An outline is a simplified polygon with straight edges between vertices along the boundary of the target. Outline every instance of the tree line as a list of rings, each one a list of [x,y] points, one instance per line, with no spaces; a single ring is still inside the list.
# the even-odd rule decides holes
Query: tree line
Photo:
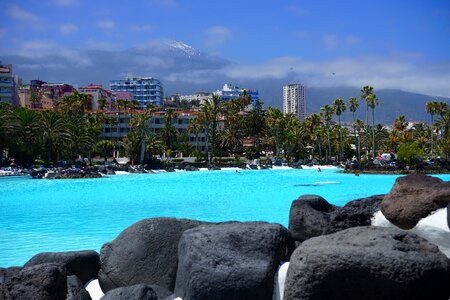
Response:
[[[313,158],[325,162],[353,160],[361,161],[376,157],[380,153],[412,152],[427,159],[439,157],[448,159],[450,151],[450,112],[448,103],[433,100],[427,103],[425,108],[430,117],[430,123],[414,123],[411,127],[405,116],[401,115],[396,118],[390,131],[385,125],[376,123],[376,111],[379,101],[372,86],[364,86],[359,97],[352,97],[347,100],[339,98],[322,107],[319,112],[311,114],[301,121],[292,114],[283,114],[279,109],[271,107],[263,109],[261,102],[253,103],[252,109],[248,109],[251,102],[251,96],[244,91],[239,98],[223,102],[216,94],[198,106],[195,118],[191,119],[186,132],[181,133],[174,125],[178,117],[176,109],[166,109],[164,115],[164,126],[156,132],[151,121],[158,109],[150,105],[143,111],[139,110],[138,102],[118,100],[115,107],[121,115],[130,115],[130,131],[123,140],[108,138],[105,129],[119,126],[118,117],[104,112],[109,103],[104,99],[98,100],[98,110],[92,110],[92,100],[90,96],[77,93],[64,97],[55,109],[42,111],[15,107],[2,103],[0,107],[0,153],[16,158],[16,164],[31,165],[38,159],[50,164],[60,161],[74,161],[80,158],[90,160],[95,156],[103,156],[105,160],[115,150],[121,151],[121,155],[129,157],[135,163],[143,164],[156,155],[164,153],[169,158],[175,152],[196,156],[200,160],[211,162],[216,157],[231,156],[237,158],[244,157],[252,159],[267,155],[282,157],[290,161]],[[345,127],[341,123],[341,116],[350,111],[353,121]],[[366,120],[355,119],[356,112],[365,105]],[[204,137],[204,149],[199,148],[199,136]],[[194,145],[189,142],[190,135],[195,137]]]

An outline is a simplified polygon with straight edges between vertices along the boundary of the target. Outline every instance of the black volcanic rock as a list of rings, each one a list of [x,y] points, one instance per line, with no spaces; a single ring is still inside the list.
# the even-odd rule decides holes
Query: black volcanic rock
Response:
[[[16,267],[11,271],[16,274],[8,278],[0,285],[0,299],[43,300],[65,300],[67,295],[67,274],[65,268],[56,264],[41,264],[33,266],[20,268],[19,272]]]
[[[160,295],[158,295],[153,286],[144,284],[139,284],[130,286],[117,288],[109,291],[100,299],[103,300],[120,300],[124,299],[137,300],[160,300],[170,296],[170,292],[165,293]]]
[[[384,195],[376,195],[370,197],[354,200],[347,203],[344,207],[337,209],[331,218],[330,222],[326,231],[326,234],[335,233],[335,232],[354,227],[371,225],[371,218],[373,217],[374,213],[378,211],[380,204],[384,197]]]
[[[70,275],[72,276],[67,276],[67,288],[68,290],[67,295],[67,299],[65,300],[91,300],[91,298],[89,292],[85,289],[83,284],[79,278],[75,275]]]
[[[397,178],[395,183],[392,189],[384,198],[380,206],[383,215],[393,224],[403,229],[411,229],[423,218],[427,217],[430,213],[441,208],[447,207],[450,202],[450,182],[445,182],[438,178],[418,173],[402,177]]]
[[[170,291],[174,290],[178,258],[178,242],[183,232],[188,229],[193,228],[206,223],[198,221],[186,219],[164,218],[152,218],[142,220],[130,226],[120,233],[118,237],[109,243],[104,244],[101,249],[100,258],[101,268],[99,274],[99,284],[104,292],[120,287],[133,285],[143,283],[151,285],[155,284],[165,288]]]
[[[368,300],[391,299],[402,300],[423,299],[448,300],[450,296],[450,260],[434,245],[414,234],[394,228],[387,228],[367,226],[352,228],[329,235],[312,238],[302,243],[292,254],[286,280],[284,296],[284,300],[314,300],[325,299]]]
[[[45,252],[37,254],[30,259],[24,266],[27,267],[44,263],[54,263],[62,265],[66,268],[69,275],[76,275],[81,280],[83,284],[86,284],[89,280],[97,278],[100,267],[100,256],[96,251],[90,250],[85,250],[81,251],[57,252]]]
[[[185,300],[226,300],[231,299],[254,300],[272,300],[274,277],[280,262],[288,260],[294,246],[294,242],[288,230],[279,224],[271,224],[263,222],[231,222],[214,225],[201,226],[185,231],[180,239],[179,250],[179,262],[176,281],[175,295]]]
[[[315,236],[319,236],[323,234],[327,231],[331,218],[337,207],[328,203],[323,197],[316,195],[302,195],[297,200],[293,201],[290,209],[289,220],[289,225],[288,227],[295,241],[299,241],[301,242]]]

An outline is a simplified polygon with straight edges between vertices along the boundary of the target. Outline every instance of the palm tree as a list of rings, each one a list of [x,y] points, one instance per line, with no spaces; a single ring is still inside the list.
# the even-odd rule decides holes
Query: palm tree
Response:
[[[222,112],[222,106],[221,101],[219,95],[214,94],[210,99],[205,100],[205,102],[201,105],[198,118],[203,126],[205,133],[206,146],[205,149],[205,158],[209,163],[209,152],[211,152],[214,157],[215,150],[217,131],[218,120],[219,116]],[[209,151],[209,143],[211,146],[211,151]],[[211,142],[209,141],[211,137]]]
[[[129,106],[133,112],[134,114],[135,110],[140,108],[140,102],[136,100],[132,100],[129,102]]]
[[[166,146],[168,156],[170,157],[173,146],[176,141],[178,137],[179,132],[178,132],[177,128],[173,127],[172,120],[176,120],[177,116],[177,113],[172,109],[167,109],[164,116],[165,121],[164,126],[160,131],[159,133],[161,137],[164,141]]]
[[[3,127],[9,135],[10,146],[9,149],[10,154],[14,157],[22,157],[22,161],[26,163],[33,163],[35,158],[38,154],[40,148],[38,136],[39,136],[39,120],[37,112],[26,108],[16,108],[10,117],[6,116],[6,120],[10,122],[10,127]],[[2,117],[0,113],[0,120]],[[1,120],[0,123],[0,128],[1,127]]]
[[[10,148],[8,147],[11,142],[11,136],[14,136],[14,132],[15,132],[18,126],[18,122],[14,107],[10,104],[0,102],[0,165],[2,164],[3,158],[4,150]]]
[[[431,101],[426,103],[426,110],[429,115],[430,113],[431,121],[430,125],[431,133],[431,157],[435,156],[434,155],[434,135],[433,131],[434,121],[434,115],[437,114],[438,102],[439,101],[433,100]]]
[[[359,153],[359,160],[357,161],[360,161],[361,157],[361,131],[366,128],[365,125],[364,121],[363,121],[359,119],[355,120],[354,124],[357,134],[357,153]]]
[[[195,118],[191,119],[187,129],[189,133],[190,133],[194,134],[195,138],[195,150],[199,151],[198,150],[198,136],[201,131],[201,125],[198,118]]]
[[[356,141],[357,138],[356,136],[355,119],[355,113],[357,110],[359,106],[358,100],[356,97],[353,97],[349,98],[349,108],[352,113],[353,134]],[[360,150],[357,146],[357,158],[359,162],[360,160]],[[355,142],[355,146],[357,143],[358,142]]]
[[[400,142],[403,143],[408,142],[409,138],[409,134],[407,130],[408,125],[409,123],[406,119],[404,115],[400,115],[394,120],[393,131],[397,131],[400,138]]]
[[[40,91],[32,91],[31,93],[30,100],[31,104],[32,102],[32,108],[37,108],[38,106],[37,104],[39,103],[40,105],[41,98],[42,100],[42,95]]]
[[[319,155],[319,159],[322,160],[322,134],[323,130],[321,116],[318,114],[311,114],[305,118],[304,122],[303,122],[305,127],[309,130],[309,134],[311,138],[311,140],[318,148]]]
[[[415,142],[424,150],[426,149],[427,144],[431,141],[430,136],[430,131],[428,127],[425,123],[419,122],[420,123],[415,123],[412,128],[412,136]]]
[[[265,123],[264,116],[264,111],[262,108],[262,102],[256,101],[253,109],[245,116],[244,123],[244,130],[247,134],[247,135],[252,137],[253,141],[253,147],[259,146],[259,138],[263,132]]]
[[[46,163],[49,164],[52,160],[52,150],[55,145],[64,141],[69,140],[70,136],[66,129],[65,122],[64,118],[55,111],[48,110],[40,113],[40,132],[41,138],[45,148],[47,154],[46,159]]]
[[[66,140],[66,144],[70,150],[71,158],[72,161],[75,161],[76,155],[80,155],[84,158],[83,153],[87,153],[89,149],[95,145],[95,140],[87,131],[85,127],[85,121],[80,117],[75,118],[71,118],[66,121],[66,127],[68,135],[68,139]]]
[[[283,114],[278,108],[269,107],[265,113],[265,118],[266,124],[265,128],[267,129],[266,135],[268,140],[273,140],[272,145],[275,144],[275,156],[280,156],[280,132],[283,127]]]
[[[369,129],[369,106],[367,101],[367,97],[369,97],[372,93],[373,95],[373,89],[375,89],[371,86],[363,86],[361,90],[360,89],[361,95],[362,96],[360,96],[362,100],[365,100],[366,104],[366,133],[368,133]],[[369,141],[370,140],[366,139],[366,151],[368,151],[369,147]]]
[[[243,90],[241,94],[240,95],[239,99],[241,103],[242,109],[243,110],[249,105],[251,104],[251,100],[252,100],[251,96],[248,92],[247,90]]]
[[[322,111],[321,115],[326,125],[327,131],[328,149],[327,162],[331,162],[331,149],[330,130],[330,122],[332,119],[332,115],[333,117],[334,110],[329,104],[326,105],[320,109]]]
[[[149,121],[152,117],[155,111],[155,107],[152,105],[148,105],[146,109],[143,113],[136,114],[131,118],[130,123],[132,130],[136,133],[137,139],[139,146],[139,163],[141,166],[144,162],[146,145],[146,136],[151,130],[151,126]]]
[[[338,99],[336,99],[333,103],[334,109],[334,113],[338,116],[339,132],[339,161],[343,160],[344,158],[344,152],[342,140],[341,120],[340,116],[346,109],[346,105],[344,100],[340,98]]]
[[[93,144],[88,145],[86,150],[87,150],[89,162],[91,162],[92,153],[95,149],[96,143],[95,143],[102,131],[106,127],[105,125],[110,122],[115,120],[115,118],[106,116],[103,112],[96,112],[88,114],[85,118],[85,127],[86,133],[90,138]],[[107,160],[107,148],[103,148],[105,159],[105,164]],[[107,146],[106,144],[102,146]],[[104,135],[105,137],[105,132]]]
[[[99,110],[102,110],[102,112],[108,103],[107,99],[103,97],[99,99],[98,102],[98,106]]]
[[[372,93],[366,97],[366,101],[367,105],[372,111],[372,142],[373,158],[377,157],[376,156],[375,139],[375,113],[374,115],[375,108],[378,104],[379,102],[375,94]]]

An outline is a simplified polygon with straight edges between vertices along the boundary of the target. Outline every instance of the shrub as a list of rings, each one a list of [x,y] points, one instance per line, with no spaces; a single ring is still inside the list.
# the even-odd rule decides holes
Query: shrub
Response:
[[[408,165],[413,165],[421,161],[422,159],[423,153],[422,149],[418,146],[417,142],[412,142],[414,143],[404,143],[399,146],[397,153],[398,160],[402,161]]]

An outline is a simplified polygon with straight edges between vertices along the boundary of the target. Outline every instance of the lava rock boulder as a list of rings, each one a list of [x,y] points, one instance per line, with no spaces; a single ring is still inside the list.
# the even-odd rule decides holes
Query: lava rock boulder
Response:
[[[123,287],[118,288],[108,291],[100,300],[120,300],[124,299],[143,300],[160,300],[165,298],[171,295],[171,293],[163,288],[159,287],[160,286],[142,284],[132,285],[133,286]]]
[[[317,195],[302,195],[292,203],[290,210],[288,227],[295,241],[302,242],[312,237],[319,236],[323,234],[327,231],[329,224],[334,212],[337,210],[337,207],[329,203],[323,198]]]
[[[67,276],[67,299],[65,300],[91,300],[91,298],[89,292],[85,289],[83,284],[79,278],[75,275],[70,275],[72,276]]]
[[[100,260],[101,268],[99,272],[99,283],[102,289],[105,293],[112,289],[144,283],[149,285],[154,284],[158,285],[170,291],[174,290],[177,266],[178,244],[180,238],[184,231],[198,226],[205,223],[198,221],[186,219],[164,218],[152,218],[142,220],[125,229],[118,237],[109,243],[104,244],[100,252]]]
[[[398,177],[390,193],[385,196],[380,206],[383,215],[393,224],[403,229],[411,229],[423,218],[427,217],[430,213],[438,209],[446,207],[450,202],[450,182],[445,182],[441,179],[418,173],[402,177]]]
[[[100,258],[98,252],[91,250],[85,250],[81,251],[59,252],[45,252],[37,254],[30,259],[24,266],[27,267],[45,263],[52,263],[59,264],[65,267],[69,275],[76,275],[80,279],[83,284],[86,284],[89,280],[97,278],[100,267]]]
[[[331,217],[330,222],[326,231],[326,234],[334,233],[343,230],[354,227],[371,225],[371,218],[373,217],[374,213],[378,211],[380,204],[384,197],[384,195],[377,195],[369,197],[355,200],[349,202],[344,206],[342,208],[336,209],[334,213]]]
[[[67,295],[67,272],[63,266],[49,263],[50,264],[41,264],[29,267],[24,267],[19,270],[16,268],[12,270],[13,276],[4,278],[5,281],[0,285],[0,299],[47,300],[65,300]],[[11,276],[11,271],[7,273]]]
[[[230,299],[241,300],[272,300],[275,274],[281,262],[288,260],[294,248],[294,242],[288,230],[281,225],[262,222],[228,222],[215,225],[202,226],[185,231],[180,239],[179,250],[179,262],[176,281],[175,295],[185,300],[226,300]]]
[[[426,240],[414,234],[395,228],[387,228],[366,226],[347,229],[333,234],[312,238],[302,243],[292,254],[286,281],[284,295],[285,300],[343,299],[350,300],[363,299],[367,300],[394,299],[400,300],[425,299],[448,300],[450,296],[450,261],[437,247]]]

